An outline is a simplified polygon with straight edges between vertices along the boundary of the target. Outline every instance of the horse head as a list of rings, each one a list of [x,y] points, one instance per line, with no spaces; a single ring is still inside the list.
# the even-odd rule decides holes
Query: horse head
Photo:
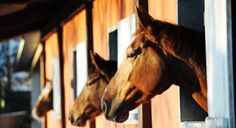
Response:
[[[70,112],[69,119],[73,125],[80,126],[84,126],[86,123],[86,121],[93,118],[101,113],[101,105],[100,103],[102,95],[106,87],[106,86],[111,78],[115,73],[116,69],[116,62],[111,61],[107,61],[105,60],[97,54],[92,54],[94,53],[90,52],[90,56],[92,64],[89,70],[88,80],[87,80],[86,84],[79,95],[76,99],[74,104]]]
[[[173,84],[183,87],[206,112],[207,110],[207,101],[205,69],[204,48],[204,36],[200,33],[194,30],[179,26],[163,21],[157,20],[150,16],[142,7],[136,6],[137,16],[139,20],[139,27],[136,33],[133,41],[126,50],[126,54],[118,70],[114,76],[110,81],[102,97],[101,106],[106,118],[113,121],[120,122],[124,122],[128,117],[129,111],[135,108],[139,105],[149,101],[154,96],[162,93],[166,90]]]
[[[126,54],[118,70],[114,76],[109,83],[103,95],[101,103],[106,118],[118,122],[124,122],[128,117],[129,111],[135,108],[139,105],[143,103],[147,102],[154,96],[161,93],[170,87],[171,83],[168,75],[170,75],[168,68],[166,68],[168,64],[168,60],[167,56],[160,47],[158,42],[153,32],[155,27],[159,27],[155,20],[149,15],[140,7],[136,8],[140,23],[139,29],[136,31],[135,38],[131,44],[126,50]]]
[[[47,111],[51,110],[53,107],[53,91],[52,87],[51,82],[46,82],[46,85],[42,91],[37,101],[36,102],[34,107],[32,111],[33,117],[38,120],[40,120],[40,118],[41,118],[45,115]]]

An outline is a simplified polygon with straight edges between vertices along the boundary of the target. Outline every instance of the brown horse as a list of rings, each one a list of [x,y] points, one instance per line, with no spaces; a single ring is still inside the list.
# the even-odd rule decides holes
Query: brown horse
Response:
[[[90,68],[87,82],[79,96],[77,98],[70,112],[69,119],[73,125],[80,126],[84,126],[86,123],[86,121],[93,118],[101,113],[101,105],[100,103],[102,95],[108,83],[111,78],[115,73],[117,69],[116,66],[116,62],[112,61],[107,61],[102,58],[97,54],[92,54],[94,53],[90,52],[90,56],[92,61],[91,68]]]
[[[35,119],[40,120],[40,118],[42,118],[46,113],[48,111],[52,109],[53,109],[53,91],[52,86],[50,81],[48,81],[47,80],[46,85],[42,91],[37,101],[36,102],[34,107],[32,111],[32,114]]]
[[[121,65],[115,75],[109,83],[102,97],[101,106],[106,118],[113,121],[120,122],[124,122],[128,117],[129,111],[141,104],[150,101],[151,98],[158,94],[162,93],[166,90],[173,84],[180,86],[182,88],[207,112],[207,95],[205,55],[204,34],[190,29],[162,21],[153,19],[142,7],[137,6],[136,9],[140,24],[139,28],[135,35],[135,39],[127,49],[126,51],[126,55],[123,60]]]

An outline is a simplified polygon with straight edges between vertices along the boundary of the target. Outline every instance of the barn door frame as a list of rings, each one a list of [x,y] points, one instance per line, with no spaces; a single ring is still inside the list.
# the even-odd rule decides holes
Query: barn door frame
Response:
[[[205,24],[206,46],[207,73],[208,97],[208,113],[209,117],[206,118],[206,128],[214,127],[231,128],[235,128],[234,101],[234,93],[233,74],[233,70],[232,39],[232,29],[231,6],[231,0],[205,0]]]

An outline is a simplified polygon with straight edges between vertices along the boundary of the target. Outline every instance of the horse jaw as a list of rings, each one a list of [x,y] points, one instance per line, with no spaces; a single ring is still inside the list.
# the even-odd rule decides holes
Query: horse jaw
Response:
[[[124,59],[119,69],[116,74],[109,83],[106,89],[103,94],[102,101],[101,99],[102,105],[102,109],[105,115],[105,116],[108,120],[115,121],[120,123],[125,121],[128,117],[128,115],[129,111],[137,107],[137,106],[150,100],[150,98],[154,96],[152,93],[155,89],[156,84],[160,81],[157,77],[160,73],[155,71],[161,71],[163,70],[158,70],[155,68],[161,68],[162,63],[155,63],[154,60],[159,59],[159,56],[155,56],[151,59],[149,59],[145,56],[152,54],[153,50],[148,48],[144,53],[135,59],[136,60],[130,59],[132,60],[125,58]],[[146,76],[143,76],[142,79],[148,80],[149,78],[152,79],[147,82],[142,81],[140,77],[138,76],[141,74],[146,74]],[[144,71],[142,67],[154,67],[149,69],[148,70],[147,72],[141,72]],[[160,66],[147,66],[151,63],[156,65],[160,65]],[[150,73],[155,73],[152,75],[156,77],[154,77],[150,76]],[[138,67],[138,69],[133,69],[134,67]],[[152,62],[149,63],[149,61],[153,61]]]

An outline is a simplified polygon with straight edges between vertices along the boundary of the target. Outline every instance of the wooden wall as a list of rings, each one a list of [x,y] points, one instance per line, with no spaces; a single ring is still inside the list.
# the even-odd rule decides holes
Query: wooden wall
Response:
[[[108,58],[108,32],[111,27],[116,25],[118,21],[124,18],[133,14],[134,12],[133,0],[96,0],[94,1],[93,10],[93,27],[94,47],[94,51],[99,53],[102,57]]]
[[[83,11],[78,14],[75,16],[69,21],[63,25],[63,46],[64,66],[64,89],[65,95],[64,93],[65,99],[65,114],[66,128],[71,128],[73,127],[68,119],[70,110],[71,109],[74,102],[74,93],[71,83],[72,85],[73,75],[73,50],[77,44],[81,42],[86,40],[86,13],[84,9]]]
[[[59,56],[58,49],[58,42],[57,33],[53,33],[50,37],[45,40],[45,50],[46,54],[45,61],[46,68],[45,66],[46,70],[46,79],[52,80],[52,71],[53,59],[54,57],[58,57]]]
[[[53,33],[50,37],[45,40],[45,61],[46,79],[52,80],[52,70],[53,62],[53,58],[58,57],[59,57],[58,48],[58,38],[57,33]],[[50,128],[61,128],[61,119],[56,118],[54,115],[53,110],[52,110],[48,112],[47,111],[46,120],[47,118],[46,124],[47,126],[45,127]]]
[[[96,52],[104,58],[106,59],[110,58],[108,56],[109,49],[108,48],[108,38],[109,30],[114,26],[122,19],[133,14],[134,12],[133,0],[95,0],[93,4],[93,11],[92,9],[93,17],[93,29],[94,47],[94,51]],[[124,126],[124,125],[108,121],[104,118],[104,115],[101,115],[96,118],[96,128],[111,128],[132,127],[136,127],[134,126],[127,126],[129,125]]]
[[[152,124],[153,128],[180,128],[180,104],[179,93],[179,89],[176,85],[172,85],[172,87],[162,94],[157,96],[152,99]],[[149,0],[149,14],[153,17],[157,19],[166,21],[177,24],[177,0]]]
[[[93,31],[94,51],[96,52],[104,58],[108,60],[108,34],[109,30],[112,26],[116,25],[118,21],[134,13],[134,4],[133,0],[94,0],[93,5],[92,14],[93,12]],[[72,54],[73,50],[78,43],[82,41],[86,41],[86,14],[85,9],[63,25],[63,45],[64,67],[64,77],[65,116],[66,128],[73,128],[68,118],[69,111],[72,106],[74,102],[73,95],[73,89],[71,85],[73,78],[73,58]],[[153,128],[180,128],[179,97],[179,92],[177,87],[173,86],[167,91],[161,95],[155,97],[152,101],[152,116]],[[153,17],[174,23],[176,23],[177,19],[177,15],[176,0],[149,0],[149,12]],[[52,57],[58,56],[57,43],[57,34],[54,34],[46,40],[45,51],[46,49],[46,78],[51,79]],[[96,118],[96,128],[105,128],[138,127],[136,126],[127,126],[118,124],[105,120],[103,115],[101,115]],[[52,116],[52,112],[47,113],[47,128],[60,128],[61,126],[60,120],[56,119]],[[85,128],[89,128],[88,123]]]

